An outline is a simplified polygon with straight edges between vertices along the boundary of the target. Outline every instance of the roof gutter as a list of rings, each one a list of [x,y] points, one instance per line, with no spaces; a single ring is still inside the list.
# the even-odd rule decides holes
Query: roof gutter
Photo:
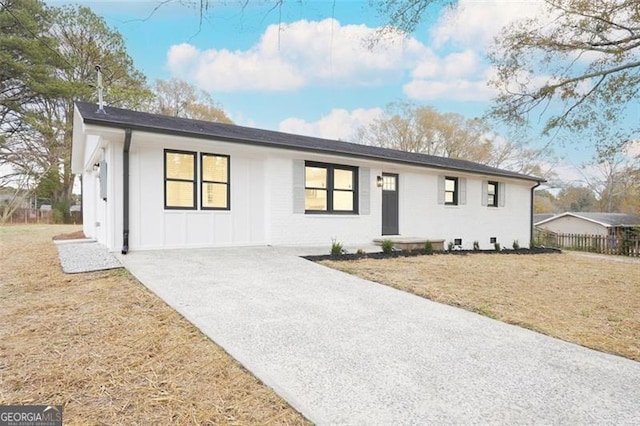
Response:
[[[534,241],[534,199],[535,199],[534,195],[535,189],[539,187],[540,186],[542,182],[538,181],[536,185],[531,188],[530,205],[530,249]]]
[[[126,255],[129,250],[129,155],[131,143],[132,130],[129,128],[125,128],[125,135],[123,153],[123,244],[121,254]]]

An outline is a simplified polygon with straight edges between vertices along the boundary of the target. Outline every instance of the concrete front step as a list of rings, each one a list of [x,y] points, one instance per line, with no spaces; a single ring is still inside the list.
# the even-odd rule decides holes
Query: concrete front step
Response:
[[[391,240],[393,243],[395,248],[403,250],[409,250],[424,249],[426,241],[430,241],[432,245],[432,249],[435,251],[444,251],[444,239],[434,239],[414,237],[386,236],[388,237],[373,239],[375,245],[381,245],[383,241],[387,240]]]

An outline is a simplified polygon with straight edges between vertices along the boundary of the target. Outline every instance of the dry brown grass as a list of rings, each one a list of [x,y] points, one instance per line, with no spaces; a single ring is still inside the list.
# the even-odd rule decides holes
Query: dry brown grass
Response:
[[[148,290],[124,270],[68,275],[62,273],[52,239],[55,235],[77,231],[78,227],[60,226],[0,226],[0,404],[63,404],[65,424],[308,424],[306,420],[270,389],[260,382],[220,348]]]
[[[503,321],[525,327],[591,348],[620,355],[640,361],[640,263],[608,258],[583,256],[577,253],[535,255],[440,255],[378,260],[369,259],[353,261],[324,261],[325,265],[440,302],[462,307]]]

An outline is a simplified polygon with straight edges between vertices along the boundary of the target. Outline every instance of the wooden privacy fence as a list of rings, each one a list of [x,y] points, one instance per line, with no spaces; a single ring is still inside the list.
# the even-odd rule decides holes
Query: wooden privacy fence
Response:
[[[617,236],[588,235],[582,234],[558,234],[546,231],[536,230],[535,235],[535,244],[540,245],[570,250],[585,251],[596,253],[615,255],[622,255],[640,257],[640,236],[631,236],[627,235]]]
[[[29,208],[19,208],[8,218],[7,223],[18,224],[51,224],[55,222],[52,210],[45,210]],[[79,211],[71,211],[69,221],[73,224],[82,224],[82,213]]]
[[[12,215],[8,218],[7,223],[20,224],[18,223],[31,224],[41,223],[48,224],[53,223],[53,218],[51,210],[44,210],[29,208],[19,208],[14,211]]]

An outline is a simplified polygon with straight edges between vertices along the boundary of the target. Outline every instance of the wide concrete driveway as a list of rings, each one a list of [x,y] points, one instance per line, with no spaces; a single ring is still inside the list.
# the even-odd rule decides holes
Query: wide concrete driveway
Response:
[[[593,351],[452,307],[436,303],[314,264],[295,256],[295,250],[263,247],[249,248],[134,252],[119,258],[134,275],[313,422],[330,425],[517,424],[640,424],[640,363]]]

